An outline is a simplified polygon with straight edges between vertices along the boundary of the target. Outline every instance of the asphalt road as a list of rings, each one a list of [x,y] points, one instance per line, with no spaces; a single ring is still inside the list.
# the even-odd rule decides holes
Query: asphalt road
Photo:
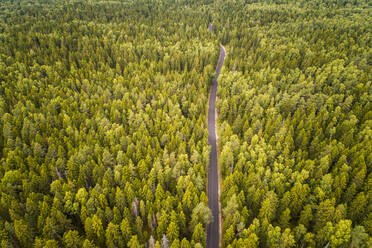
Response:
[[[213,217],[213,221],[207,226],[207,248],[218,248],[219,246],[220,233],[219,202],[219,182],[217,162],[217,158],[216,117],[216,111],[215,107],[218,82],[217,82],[226,54],[225,48],[220,44],[220,55],[218,63],[214,80],[212,85],[209,99],[208,122],[208,141],[211,146],[210,157],[210,162],[208,172],[208,205],[212,212]]]
[[[209,22],[208,29],[212,34],[213,32],[213,28],[212,23],[210,23]]]

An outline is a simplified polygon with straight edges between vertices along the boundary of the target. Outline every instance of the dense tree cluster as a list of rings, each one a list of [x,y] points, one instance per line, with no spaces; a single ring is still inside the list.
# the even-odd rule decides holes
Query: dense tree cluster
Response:
[[[225,45],[228,54],[219,81],[217,106],[218,110],[219,158],[222,180],[223,247],[372,247],[372,191],[371,24],[371,8],[368,0],[206,0],[200,1],[178,0],[126,0],[114,1],[92,0],[3,0],[0,4],[0,247],[163,247],[204,247],[206,238],[205,228],[212,218],[207,202],[206,187],[209,148],[207,141],[206,117],[209,88],[218,58],[219,42]],[[213,21],[213,35],[206,27]]]
[[[372,223],[372,164],[371,51],[371,14],[366,1],[335,1],[330,9],[331,1],[295,1],[278,1],[248,5],[238,1],[218,2],[220,11],[214,17],[219,21],[215,26],[228,52],[225,68],[219,79],[218,99],[220,167],[223,179],[221,198],[223,219],[223,247],[371,247]],[[314,2],[323,2],[327,5],[315,5]]]
[[[209,87],[218,55],[218,45],[208,31],[208,9],[193,5],[175,6],[171,1],[154,4],[148,1],[1,1],[0,6],[0,162],[0,231],[1,247],[192,247],[203,247],[206,237],[205,228],[211,219],[211,212],[207,206],[206,179],[209,151],[207,142],[206,113]]]

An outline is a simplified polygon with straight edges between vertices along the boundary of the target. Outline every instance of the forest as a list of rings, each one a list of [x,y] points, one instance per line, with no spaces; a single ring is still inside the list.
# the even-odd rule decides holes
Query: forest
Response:
[[[222,248],[249,247],[330,247],[372,247],[372,100],[371,92],[372,70],[372,4],[366,0],[118,0],[2,0],[0,7],[0,248],[30,247],[37,248],[80,247],[177,248],[206,247],[206,228],[212,220],[212,213],[208,207],[207,186],[210,146],[208,142],[207,117],[209,94],[219,56],[219,44],[223,44],[227,53],[218,83],[217,109],[218,163],[221,174]],[[209,23],[213,23],[213,33],[208,30]]]
[[[202,18],[202,8],[197,12],[186,5],[178,9],[172,5],[156,6],[148,2],[42,1],[36,3],[24,1],[1,2],[0,70],[1,160],[0,176],[1,180],[0,227],[1,247],[202,247],[205,242],[205,228],[211,217],[207,206],[206,187],[206,170],[209,152],[205,119],[209,84],[218,56],[218,45],[213,42],[207,29],[208,19]]]

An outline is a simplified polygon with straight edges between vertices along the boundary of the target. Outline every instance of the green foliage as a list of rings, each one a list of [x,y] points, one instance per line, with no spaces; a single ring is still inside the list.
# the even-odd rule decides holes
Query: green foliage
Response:
[[[209,159],[206,119],[209,91],[218,57],[218,42],[226,46],[227,56],[219,80],[217,105],[218,109],[219,161],[222,178],[221,199],[223,222],[223,247],[371,247],[372,224],[371,127],[371,28],[370,2],[363,0],[327,1],[323,0],[167,1],[103,1],[99,0],[59,1],[6,0],[0,3],[0,247],[204,247],[206,240],[205,229],[212,219],[205,193]],[[209,22],[213,22],[213,35],[207,29]]]
[[[252,226],[254,221],[259,220],[259,225],[251,234],[257,237],[256,244],[260,247],[364,247],[372,235],[371,222],[371,169],[372,140],[371,135],[371,58],[370,54],[371,24],[370,6],[366,1],[217,1],[213,27],[227,50],[227,56],[219,80],[217,105],[218,111],[220,165],[222,177],[221,197],[223,220],[223,247],[244,247],[247,227]],[[238,216],[247,211],[247,217]]]
[[[0,187],[0,225],[1,247],[146,247],[150,242],[155,247],[162,245],[164,234],[170,247],[190,247],[205,241],[205,229],[211,218],[205,194],[209,147],[207,143],[206,109],[210,84],[218,57],[218,44],[207,29],[209,13],[207,8],[200,7],[211,1],[177,3],[173,1],[28,1],[18,0],[0,2]]]

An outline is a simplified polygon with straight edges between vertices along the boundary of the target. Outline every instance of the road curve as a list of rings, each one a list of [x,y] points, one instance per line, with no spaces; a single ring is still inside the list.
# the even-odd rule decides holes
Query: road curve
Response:
[[[207,248],[218,248],[220,243],[220,222],[219,199],[219,176],[217,164],[217,148],[216,125],[216,108],[215,108],[218,79],[226,54],[225,48],[220,44],[220,55],[218,63],[214,80],[211,88],[209,100],[208,119],[208,141],[211,146],[210,157],[210,162],[208,172],[208,205],[212,212],[213,217],[213,221],[207,226]]]

